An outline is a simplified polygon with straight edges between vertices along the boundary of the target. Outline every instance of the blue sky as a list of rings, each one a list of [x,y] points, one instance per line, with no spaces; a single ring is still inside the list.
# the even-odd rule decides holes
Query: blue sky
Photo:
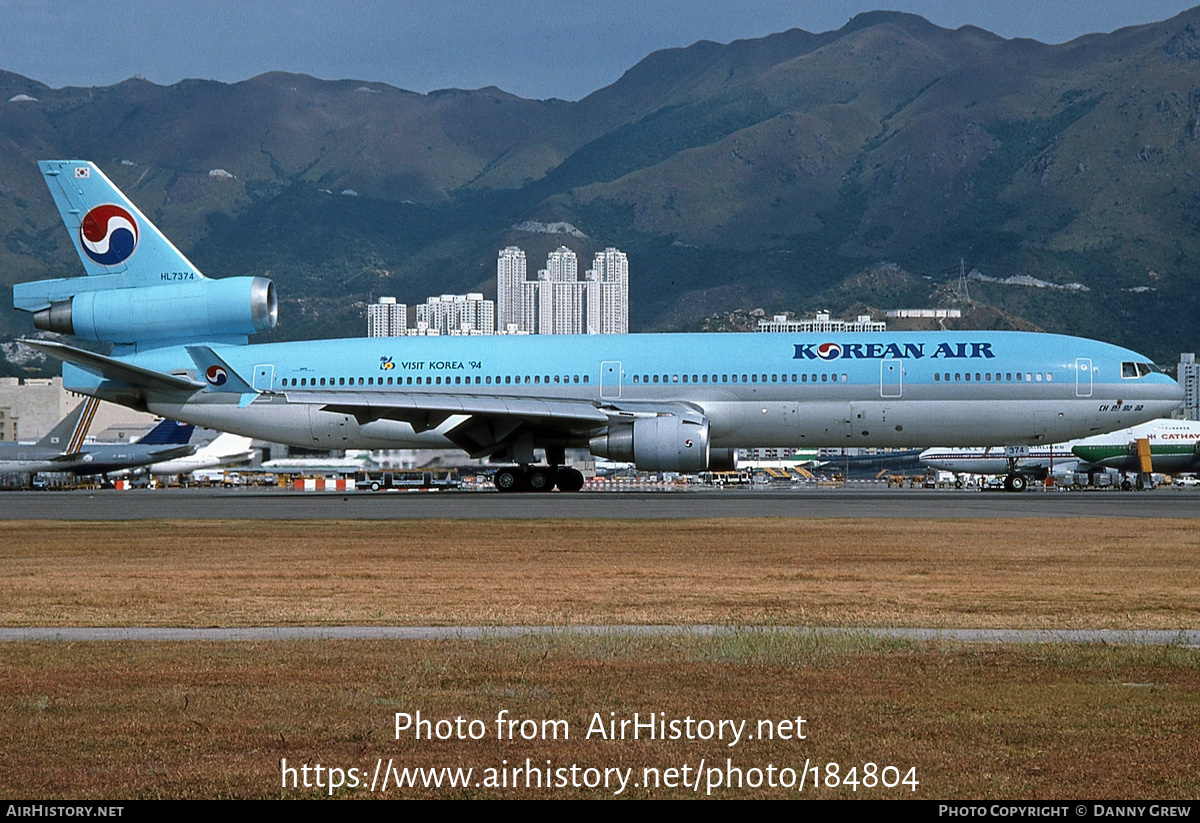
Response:
[[[707,39],[720,42],[760,36],[796,27],[816,32],[838,29],[859,12],[883,8],[912,12],[950,29],[969,23],[1007,37],[1028,37],[1057,44],[1085,34],[1170,18],[1196,0],[993,0],[987,3],[958,0],[900,0],[873,2],[834,0],[503,0],[292,0],[284,3],[235,0],[0,0],[0,67],[52,85],[109,85],[137,74],[162,85],[190,77],[235,82],[272,69],[304,73],[327,79],[349,78],[383,82],[420,92],[449,87],[472,88],[494,85],[524,97],[577,99],[610,83],[651,51]]]

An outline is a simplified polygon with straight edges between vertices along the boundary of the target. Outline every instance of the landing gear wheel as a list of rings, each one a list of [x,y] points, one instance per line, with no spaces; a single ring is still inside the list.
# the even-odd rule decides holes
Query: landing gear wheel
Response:
[[[493,480],[496,489],[502,492],[510,492],[518,490],[521,478],[519,473],[513,469],[500,469],[495,474]]]
[[[1131,491],[1134,487],[1132,482],[1128,479],[1124,479],[1121,483],[1120,487],[1122,491]]]
[[[552,475],[547,469],[539,468],[534,468],[529,471],[526,479],[526,483],[530,491],[537,492],[545,492],[553,490],[554,486]]]
[[[1015,492],[1021,492],[1025,491],[1028,485],[1028,481],[1026,477],[1020,474],[1009,475],[1006,481],[1009,490]]]
[[[585,481],[582,473],[576,469],[568,468],[558,470],[556,477],[556,484],[559,490],[563,492],[579,492],[582,488]]]

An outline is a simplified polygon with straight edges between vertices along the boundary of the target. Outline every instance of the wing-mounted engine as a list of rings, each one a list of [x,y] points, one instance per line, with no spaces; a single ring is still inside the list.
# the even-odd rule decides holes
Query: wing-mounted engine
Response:
[[[130,288],[80,290],[64,299],[45,301],[33,301],[16,307],[34,311],[34,324],[38,329],[76,336],[85,339],[123,344],[136,343],[156,343],[177,340],[228,340],[274,328],[277,317],[277,300],[273,282],[263,277],[235,277],[217,280],[199,279]],[[88,280],[76,279],[72,282],[82,286],[92,285]]]
[[[652,471],[698,472],[708,469],[710,464],[710,447],[709,420],[701,415],[688,415],[641,416],[628,423],[619,423],[608,427],[605,432],[590,439],[589,447],[592,454],[614,460],[634,463],[638,469]]]

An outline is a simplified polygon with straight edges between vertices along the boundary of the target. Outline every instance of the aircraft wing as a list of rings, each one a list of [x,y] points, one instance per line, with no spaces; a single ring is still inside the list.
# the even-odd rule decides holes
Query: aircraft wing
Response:
[[[196,451],[197,447],[189,444],[183,444],[148,450],[147,457],[154,462],[164,461],[192,455]]]
[[[301,392],[288,391],[284,393],[289,403],[324,405],[325,410],[353,415],[362,423],[380,419],[392,419],[421,424],[421,430],[435,427],[452,415],[513,417],[529,419],[575,421],[593,426],[607,424],[608,416],[592,404],[579,401],[564,401],[509,397],[407,393]]]
[[[79,451],[55,455],[44,459],[51,463],[72,463],[80,460],[83,456],[85,452]]]
[[[466,418],[445,433],[449,439],[474,457],[488,456],[502,449],[522,431],[535,431],[541,435],[558,435],[564,438],[588,433],[608,425],[616,419],[663,414],[695,413],[696,409],[686,405],[632,406],[598,405],[587,401],[487,395],[396,392],[284,391],[288,403],[317,404],[327,411],[354,416],[360,425],[384,419],[407,422],[418,432],[433,430],[455,415]]]

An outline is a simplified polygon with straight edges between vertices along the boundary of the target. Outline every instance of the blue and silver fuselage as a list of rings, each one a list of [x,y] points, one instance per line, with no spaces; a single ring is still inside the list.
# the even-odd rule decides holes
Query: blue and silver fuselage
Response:
[[[710,420],[713,447],[997,445],[1059,442],[1166,416],[1182,402],[1182,388],[1133,351],[1097,341],[1058,335],[1008,332],[893,332],[873,334],[645,334],[602,336],[484,336],[376,338],[210,346],[257,394],[249,398],[214,384],[192,394],[143,396],[148,410],[196,424],[295,445],[347,448],[439,447],[452,445],[443,434],[462,420],[453,415],[425,431],[407,421],[331,410],[326,406],[392,407],[402,394],[427,398],[532,398],[579,402],[636,416],[639,409],[691,408]],[[150,370],[206,380],[184,346],[164,346],[119,358]],[[68,389],[129,403],[130,388],[67,363],[63,378]]]

